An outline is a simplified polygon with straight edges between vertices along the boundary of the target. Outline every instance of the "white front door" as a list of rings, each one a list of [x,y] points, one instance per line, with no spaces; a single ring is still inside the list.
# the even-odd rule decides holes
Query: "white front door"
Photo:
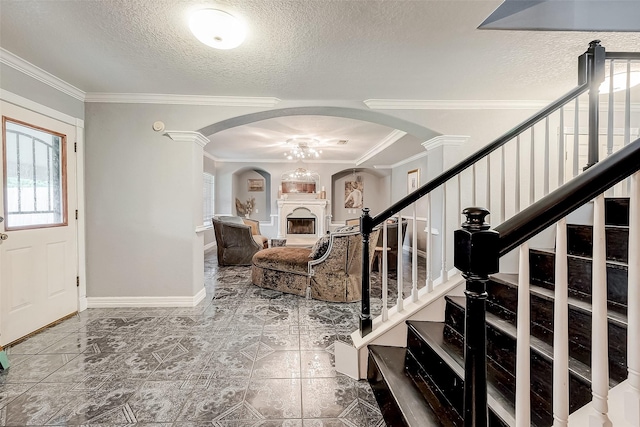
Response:
[[[2,158],[0,164],[0,189],[2,193],[0,200],[0,214],[4,219],[0,224],[0,232],[6,240],[0,240],[0,345],[6,345],[59,319],[77,311],[78,300],[76,278],[78,270],[76,209],[77,205],[75,139],[76,127],[5,102],[0,101],[0,110],[2,118]]]

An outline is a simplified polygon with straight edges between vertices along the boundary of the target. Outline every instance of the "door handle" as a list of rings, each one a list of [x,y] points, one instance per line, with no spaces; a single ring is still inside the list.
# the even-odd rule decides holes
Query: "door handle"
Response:
[[[7,234],[1,233],[0,234],[0,240],[2,241],[7,240],[9,236]]]

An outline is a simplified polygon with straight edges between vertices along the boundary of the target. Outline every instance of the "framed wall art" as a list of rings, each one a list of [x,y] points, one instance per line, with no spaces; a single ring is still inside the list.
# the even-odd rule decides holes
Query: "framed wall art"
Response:
[[[420,169],[416,169],[408,171],[407,176],[407,192],[408,194],[416,190],[420,185],[419,173]]]
[[[251,192],[260,192],[264,191],[264,179],[248,179],[248,191]]]

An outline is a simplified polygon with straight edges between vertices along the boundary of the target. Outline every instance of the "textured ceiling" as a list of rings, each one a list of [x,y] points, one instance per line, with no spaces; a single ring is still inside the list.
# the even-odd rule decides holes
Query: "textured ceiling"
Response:
[[[477,30],[478,26],[501,4],[500,0],[373,1],[367,0],[221,0],[216,2],[167,0],[102,0],[98,1],[26,0],[0,0],[0,43],[1,47],[86,92],[95,93],[138,93],[225,96],[275,97],[285,100],[341,100],[361,102],[368,99],[448,100],[552,100],[575,85],[576,59],[593,39],[600,38],[610,51],[637,51],[640,45],[640,33],[535,32]],[[239,48],[227,51],[214,50],[198,42],[187,29],[188,11],[205,6],[215,6],[242,17],[249,26],[248,38]],[[389,135],[374,126],[367,135]],[[357,140],[357,134],[345,135],[344,139]],[[246,129],[248,136],[255,129]]]

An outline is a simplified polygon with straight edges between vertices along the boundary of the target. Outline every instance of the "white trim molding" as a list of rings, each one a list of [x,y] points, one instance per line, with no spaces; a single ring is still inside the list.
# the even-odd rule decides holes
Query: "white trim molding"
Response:
[[[199,132],[191,131],[167,131],[162,135],[169,137],[171,140],[179,142],[193,142],[197,144],[202,147],[211,141]]]
[[[370,159],[392,145],[407,134],[406,132],[395,129],[390,133],[377,144],[366,152],[366,153],[355,161],[356,165],[359,165]]]
[[[436,148],[443,146],[447,146],[458,147],[468,141],[470,137],[469,136],[455,135],[440,135],[422,143],[421,144],[428,152]]]
[[[68,83],[46,71],[38,67],[10,52],[0,47],[0,62],[20,72],[70,96],[81,101],[85,101],[86,93],[78,88]]]
[[[206,291],[204,286],[198,293],[191,297],[174,296],[162,297],[87,297],[87,308],[114,308],[137,307],[193,307],[200,303],[206,296]]]
[[[210,153],[203,151],[203,156],[213,161],[219,161],[220,159]]]
[[[58,111],[51,108],[28,99],[16,94],[0,88],[0,99],[15,105],[29,110],[81,129],[84,129],[84,120],[66,114]]]
[[[195,233],[197,234],[202,233],[213,228],[213,226],[211,225],[203,225],[201,226],[197,226],[195,229]]]
[[[105,93],[91,92],[86,94],[85,102],[104,103],[120,103],[153,104],[190,105],[209,106],[220,106],[253,107],[271,108],[276,106],[281,100],[274,97],[251,97],[229,96],[209,96],[166,94],[128,93]]]
[[[391,165],[390,167],[393,168],[412,162],[428,155],[429,153],[426,151],[419,153],[408,158],[400,161]],[[385,167],[380,167],[383,168],[387,168]]]
[[[532,100],[425,100],[393,99],[369,99],[362,102],[370,109],[375,110],[416,110],[420,109],[427,110],[530,110],[539,110],[547,106],[552,101]]]

